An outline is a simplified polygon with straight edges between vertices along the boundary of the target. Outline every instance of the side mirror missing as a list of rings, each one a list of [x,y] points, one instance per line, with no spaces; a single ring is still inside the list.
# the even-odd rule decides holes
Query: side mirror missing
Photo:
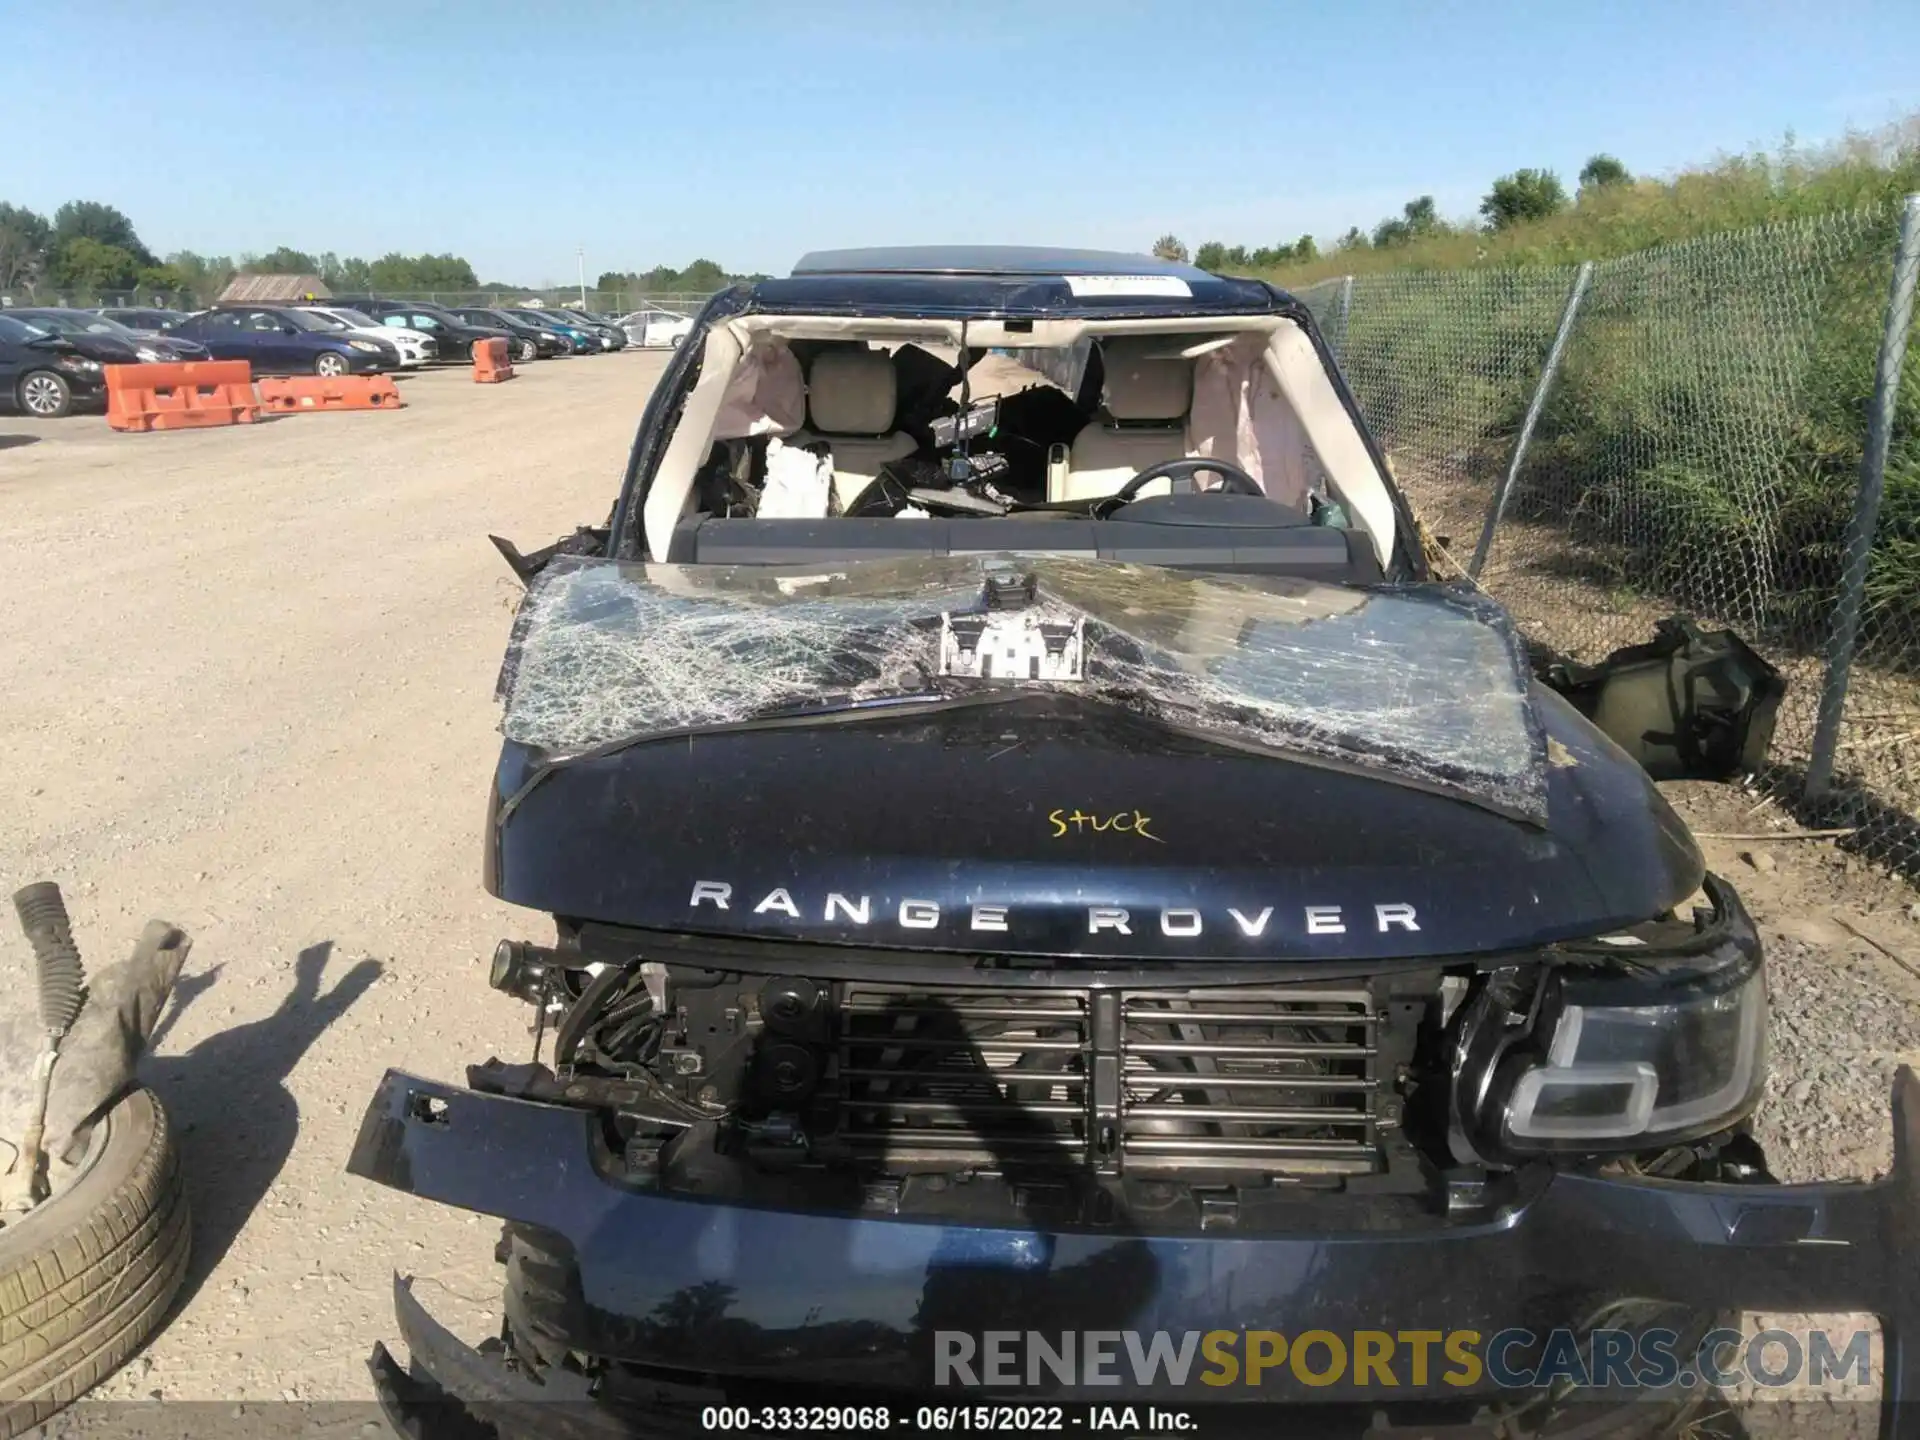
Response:
[[[534,552],[522,554],[510,541],[496,535],[489,535],[489,539],[525,587],[559,554],[605,556],[610,548],[610,531],[604,528],[581,526],[570,535]]]

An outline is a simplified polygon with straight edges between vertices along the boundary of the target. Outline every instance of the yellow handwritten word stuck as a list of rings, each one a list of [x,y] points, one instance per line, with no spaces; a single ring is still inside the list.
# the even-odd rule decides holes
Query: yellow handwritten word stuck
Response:
[[[1161,844],[1161,838],[1151,833],[1152,818],[1134,809],[1110,814],[1088,814],[1075,807],[1070,813],[1064,809],[1055,809],[1048,816],[1052,838],[1060,838],[1069,834],[1096,833],[1121,833],[1130,834]]]

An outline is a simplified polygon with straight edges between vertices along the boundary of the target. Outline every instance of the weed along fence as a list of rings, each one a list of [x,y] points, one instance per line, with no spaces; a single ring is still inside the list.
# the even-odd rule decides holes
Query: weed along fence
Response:
[[[1647,639],[1657,618],[1683,610],[1744,634],[1791,682],[1776,730],[1769,787],[1829,825],[1859,828],[1848,844],[1910,872],[1920,872],[1920,361],[1902,366],[1920,257],[1920,195],[1900,206],[1795,220],[1587,264],[1388,272],[1327,280],[1296,292],[1312,308],[1423,522],[1461,569],[1507,605],[1534,638],[1580,661]]]

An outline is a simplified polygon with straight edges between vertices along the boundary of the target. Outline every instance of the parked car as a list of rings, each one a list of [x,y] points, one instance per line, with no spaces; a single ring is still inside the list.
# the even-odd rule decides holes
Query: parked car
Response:
[[[165,335],[169,326],[186,318],[189,312],[159,307],[104,307],[93,312],[117,322],[138,334],[150,337]]]
[[[394,326],[385,326],[369,315],[351,308],[307,302],[297,307],[325,322],[335,322],[341,330],[369,339],[380,340],[394,345],[398,351],[401,365],[408,368],[423,366],[438,357],[438,342],[426,332]]]
[[[476,326],[502,328],[513,337],[511,358],[518,361],[552,358],[572,352],[559,335],[500,310],[489,307],[458,307],[451,310],[455,316]]]
[[[1904,1434],[1919,1306],[1920,1081],[1896,1072],[1890,1171],[1879,1181],[1774,1181],[1750,1118],[1767,1087],[1768,988],[1761,933],[1652,777],[1726,780],[1751,767],[1752,696],[1705,682],[1726,654],[1579,667],[1543,663],[1499,604],[1437,574],[1391,469],[1305,303],[1271,285],[1134,255],[933,247],[829,254],[710,300],[643,416],[608,522],[527,554],[498,543],[527,592],[501,674],[503,752],[486,773],[485,886],[504,903],[553,916],[552,940],[500,942],[489,983],[531,1005],[556,1048],[528,1063],[442,1061],[460,1080],[389,1070],[367,1108],[347,1169],[413,1197],[504,1221],[505,1323],[473,1349],[395,1283],[406,1367],[376,1348],[375,1387],[409,1434],[463,1400],[487,1415],[575,1395],[615,1434],[692,1432],[701,1406],[815,1400],[880,1407],[1022,1384],[1010,1327],[1040,1322],[1045,1406],[1193,1399],[1158,1363],[1057,1368],[1092,1333],[1285,1340],[1447,1333],[1453,1370],[1416,1351],[1340,1382],[1350,1434],[1636,1435],[1714,1395],[1652,1366],[1570,1393],[1555,1356],[1631,1327],[1691,1364],[1730,1311],[1875,1312],[1887,1327],[1885,1435]],[[957,410],[938,348],[964,349],[970,318],[1002,347],[1090,345],[1075,395],[1047,383]],[[1274,1418],[1211,1433],[1332,1434],[1317,1373],[1273,1367],[1236,1401]]]
[[[580,307],[562,306],[558,310],[570,317],[574,323],[583,325],[597,333],[605,335],[612,343],[609,348],[616,350],[626,348],[627,337],[616,321]]]
[[[648,306],[620,317],[617,323],[633,345],[651,348],[677,348],[692,331],[694,323],[692,317]]]
[[[66,336],[91,335],[102,336],[121,341],[133,348],[137,360],[146,364],[209,359],[207,348],[187,338],[169,335],[147,336],[93,311],[47,307],[16,307],[7,311],[16,318]]]
[[[69,335],[21,320],[10,311],[0,311],[0,398],[35,418],[58,418],[79,407],[91,407],[104,401],[103,364],[139,364],[139,358],[125,342],[107,336]]]
[[[612,347],[609,337],[603,332],[564,312],[532,307],[509,307],[506,313],[535,325],[544,327],[566,336],[575,348],[577,354],[607,353]]]
[[[498,326],[477,326],[460,318],[444,307],[429,303],[354,296],[331,298],[332,306],[345,306],[364,313],[385,327],[409,329],[431,335],[438,344],[440,362],[471,362],[473,342],[493,337],[514,340],[512,333]]]
[[[350,334],[295,307],[238,305],[219,307],[187,317],[168,332],[204,343],[215,358],[247,360],[256,374],[314,374],[324,376],[381,373],[400,367],[399,351],[392,343]]]

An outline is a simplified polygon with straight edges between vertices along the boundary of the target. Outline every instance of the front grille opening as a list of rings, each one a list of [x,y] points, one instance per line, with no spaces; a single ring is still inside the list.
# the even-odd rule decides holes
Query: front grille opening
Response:
[[[1242,988],[1225,991],[1136,991],[1122,996],[1124,1070],[1121,1138],[1125,1169],[1131,1173],[1268,1170],[1292,1173],[1365,1174],[1380,1169],[1377,1128],[1377,1023],[1366,994]]]
[[[1086,1063],[1089,1040],[1087,997],[1082,993],[928,992],[901,987],[848,984],[842,996],[837,1054],[840,1084],[839,1138],[854,1154],[911,1171],[1041,1161],[1080,1164],[1085,1151]]]
[[[1379,1171],[1379,1024],[1367,992],[1242,986],[1116,992],[947,990],[848,982],[840,992],[837,1042],[837,1138],[847,1153],[896,1173],[973,1168],[1024,1171],[1035,1167],[1199,1178],[1241,1175],[1357,1175]]]

